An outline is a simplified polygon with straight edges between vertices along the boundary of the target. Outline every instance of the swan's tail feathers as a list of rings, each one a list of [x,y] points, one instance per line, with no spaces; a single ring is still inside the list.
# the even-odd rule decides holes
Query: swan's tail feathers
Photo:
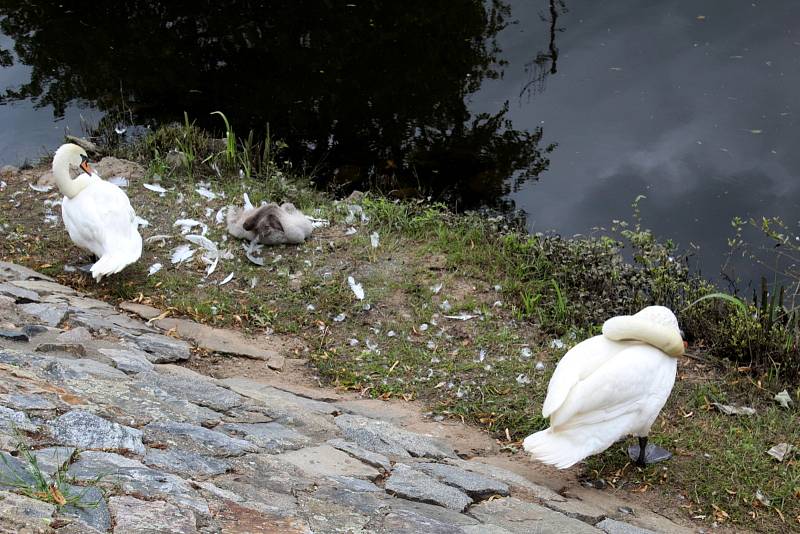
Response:
[[[116,251],[103,254],[95,264],[91,268],[91,273],[96,282],[100,282],[103,277],[118,273],[129,265],[137,261],[141,255],[141,239],[140,237],[138,249],[132,246],[131,250],[124,252]]]
[[[602,446],[598,449],[596,440],[587,439],[586,427],[556,431],[551,428],[538,432],[527,437],[523,443],[524,450],[531,454],[532,458],[546,464],[551,465],[559,469],[565,469],[579,462],[588,456],[604,450]]]

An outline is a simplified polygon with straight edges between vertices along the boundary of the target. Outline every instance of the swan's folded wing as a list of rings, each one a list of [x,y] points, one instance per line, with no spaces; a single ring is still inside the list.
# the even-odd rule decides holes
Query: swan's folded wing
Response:
[[[568,351],[559,362],[549,382],[547,395],[543,404],[542,413],[543,417],[550,417],[564,402],[572,389],[583,379],[625,347],[626,345],[606,339],[602,336],[596,336],[580,343]]]
[[[666,399],[674,382],[675,364],[660,350],[645,344],[637,344],[622,351],[575,385],[557,411],[552,414],[550,422],[553,428],[568,428],[612,420],[650,405],[656,404],[662,399]]]

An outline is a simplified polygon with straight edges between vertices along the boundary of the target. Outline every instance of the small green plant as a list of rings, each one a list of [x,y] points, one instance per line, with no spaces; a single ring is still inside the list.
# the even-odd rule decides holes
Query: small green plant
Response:
[[[12,487],[20,494],[55,505],[59,509],[66,506],[89,508],[97,506],[99,502],[87,501],[85,497],[90,488],[97,484],[103,476],[100,476],[93,480],[79,492],[74,490],[67,472],[68,466],[72,458],[65,458],[62,464],[51,478],[41,471],[36,457],[25,444],[22,438],[18,437],[17,449],[20,459],[26,463],[27,477],[19,473],[4,454],[0,454],[0,458],[6,466],[6,472],[11,474],[4,477],[0,476],[0,483]]]

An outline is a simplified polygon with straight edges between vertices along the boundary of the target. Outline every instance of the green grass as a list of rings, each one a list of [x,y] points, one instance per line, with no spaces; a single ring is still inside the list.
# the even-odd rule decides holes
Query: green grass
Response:
[[[86,499],[87,492],[98,484],[103,477],[99,476],[92,480],[78,491],[75,490],[75,482],[68,474],[68,467],[74,456],[63,459],[62,464],[52,476],[46,475],[39,466],[36,456],[25,444],[23,439],[19,437],[17,446],[18,458],[25,464],[25,468],[31,476],[30,480],[20,475],[13,469],[5,456],[0,455],[0,459],[7,467],[5,476],[0,475],[0,483],[12,487],[15,492],[28,497],[55,505],[59,509],[68,506],[83,508],[91,508],[97,506],[100,502],[91,502]]]
[[[518,450],[521,438],[548,425],[539,415],[547,384],[558,360],[570,346],[598,332],[599,325],[610,316],[635,312],[652,302],[667,305],[678,312],[681,325],[700,349],[722,339],[747,339],[730,333],[751,331],[751,314],[731,313],[738,308],[709,298],[688,306],[717,289],[691,274],[672,244],[658,242],[647,229],[621,222],[597,237],[571,240],[549,235],[531,236],[504,222],[475,214],[454,214],[441,204],[397,202],[369,194],[358,202],[337,201],[308,187],[308,177],[297,176],[277,163],[278,140],[236,137],[228,123],[224,148],[187,120],[182,124],[159,129],[139,145],[119,148],[118,156],[136,158],[167,187],[175,189],[161,197],[134,183],[128,191],[137,213],[152,222],[142,235],[173,234],[165,246],[147,244],[141,261],[99,285],[78,274],[64,273],[63,266],[73,262],[76,251],[62,231],[47,232],[31,239],[43,216],[38,208],[10,215],[19,224],[0,244],[3,257],[45,270],[61,281],[113,302],[133,298],[212,325],[234,327],[256,335],[267,332],[301,341],[325,383],[382,398],[419,399],[435,414],[464,420],[493,434],[508,450]],[[674,393],[653,431],[652,439],[680,452],[671,463],[643,470],[629,466],[621,444],[587,461],[585,475],[604,478],[623,488],[663,492],[664,499],[682,495],[680,512],[706,525],[723,520],[766,530],[782,528],[781,510],[790,525],[797,515],[797,465],[794,459],[779,465],[763,452],[780,440],[799,444],[796,409],[778,410],[769,396],[788,386],[797,404],[797,388],[785,375],[754,367],[748,375],[728,374],[720,358],[699,383],[690,374],[678,380]],[[221,245],[225,228],[213,224],[213,213],[227,204],[241,205],[244,191],[254,203],[290,201],[307,213],[330,220],[331,227],[315,231],[306,245],[265,249],[263,268],[249,263],[235,239],[221,246],[232,251],[235,259],[221,260],[215,273],[207,278],[199,261],[172,267],[168,252],[184,240],[172,223],[179,217],[207,221],[209,238]],[[711,400],[756,404],[760,415],[749,419],[729,418],[707,408]],[[176,148],[194,156],[192,168],[170,168],[163,155]],[[225,197],[208,201],[193,191],[201,180]],[[364,285],[366,300],[358,302],[346,282],[349,275]],[[758,489],[771,500],[772,508],[758,508],[751,499]],[[350,218],[348,204],[361,205],[368,222]],[[716,355],[736,360],[742,349],[732,344]],[[158,260],[165,268],[148,278],[146,268]],[[232,271],[236,278],[224,286],[215,285]],[[465,321],[444,317],[462,313],[476,316]],[[377,231],[381,244],[373,249],[369,235]],[[564,349],[552,348],[555,338],[564,341]],[[358,232],[350,237],[344,232],[351,226]],[[34,196],[24,183],[23,194]]]

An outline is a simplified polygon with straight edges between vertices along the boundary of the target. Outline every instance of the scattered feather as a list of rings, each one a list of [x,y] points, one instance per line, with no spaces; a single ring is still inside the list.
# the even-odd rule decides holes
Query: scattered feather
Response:
[[[135,216],[135,222],[137,226],[137,227],[141,227],[144,228],[149,226],[149,221],[145,219],[138,216]]]
[[[175,221],[173,226],[177,226],[181,228],[181,233],[185,235],[189,233],[195,226],[201,227],[201,234],[204,235],[208,232],[208,227],[205,223],[192,219],[179,219]]]
[[[559,350],[564,348],[565,345],[562,340],[558,339],[554,339],[549,344],[550,348]]]
[[[784,408],[789,408],[789,404],[793,402],[791,398],[786,389],[783,390],[772,398],[777,402]]]
[[[352,227],[350,227],[345,231],[345,235],[347,236],[356,234],[357,232],[356,228]]]
[[[313,229],[324,227],[326,227],[330,225],[329,221],[325,219],[315,218],[306,215],[306,219],[308,219]]]
[[[129,186],[129,180],[122,176],[115,176],[108,179],[107,181],[121,188],[125,188]]]
[[[181,245],[172,250],[171,261],[174,264],[178,264],[188,260],[192,258],[195,252],[195,250],[190,246],[186,244]]]
[[[212,200],[217,199],[218,195],[205,187],[199,187],[194,190],[199,194],[208,200]]]
[[[248,260],[257,265],[262,266],[264,265],[265,261],[261,256],[260,258],[260,253],[263,248],[263,246],[254,240],[247,244],[243,244],[246,256]]]
[[[444,317],[449,319],[465,321],[473,319],[477,317],[478,317],[478,315],[463,313],[462,311],[462,313],[455,315],[445,315]]]
[[[5,181],[1,180],[0,181],[0,190],[2,190],[6,188],[7,187],[7,183]]]
[[[429,329],[429,325],[427,323],[423,323],[417,328],[421,331],[424,332],[428,330]]]
[[[355,338],[350,338],[348,342],[350,346],[355,346],[359,344],[359,340]]]
[[[247,193],[244,193],[243,196],[244,204],[244,208],[245,210],[249,210],[254,208],[253,204],[251,202]]]
[[[347,280],[349,286],[355,295],[358,300],[363,300],[365,296],[365,293],[362,285],[356,282],[352,276],[349,276]]]
[[[449,302],[448,300],[444,300],[444,301],[440,303],[439,308],[446,313],[450,312],[452,308],[452,306]]]
[[[148,276],[151,276],[160,271],[163,267],[161,263],[154,263],[149,267],[148,272]]]
[[[524,385],[532,383],[530,379],[527,375],[523,374],[519,374],[516,378],[516,382],[521,385]]]
[[[333,319],[334,322],[343,322],[346,318],[346,314],[342,313],[341,313],[336,316]]]
[[[128,129],[122,126],[115,126],[114,130],[117,135],[124,135],[126,132],[127,130]]]
[[[727,405],[716,402],[712,403],[720,412],[726,415],[744,415],[748,416],[756,414],[756,410],[751,407],[741,406]]]
[[[159,193],[160,196],[165,196],[163,195],[167,192],[165,188],[157,184],[143,184],[143,188],[144,187],[149,190],[154,192]]]
[[[234,272],[231,272],[230,274],[226,276],[223,280],[219,282],[219,286],[220,286],[224,285],[230,282],[234,277]]]
[[[194,244],[202,247],[205,251],[201,259],[208,267],[206,272],[206,276],[213,274],[218,264],[220,258],[220,254],[217,245],[205,236],[201,235],[188,235],[184,237]]]
[[[764,506],[768,508],[771,507],[771,501],[762,493],[760,489],[757,489],[756,493],[755,494],[755,498]]]
[[[49,185],[45,186],[36,185],[29,183],[29,187],[33,190],[37,192],[47,192],[49,191],[54,187]]]
[[[546,368],[545,367],[544,363],[540,361],[536,363],[535,368],[538,371],[542,371]]]
[[[313,304],[309,304],[306,306],[306,310],[309,311],[315,311],[316,309],[316,308]]]
[[[370,240],[372,248],[377,248],[379,245],[379,235],[377,232],[373,232],[370,236]]]
[[[227,206],[223,206],[223,207],[219,209],[216,213],[215,218],[215,223],[219,225],[223,223],[225,219],[225,217]]]
[[[523,347],[521,348],[521,352],[520,354],[522,358],[527,359],[531,358],[532,354],[532,350],[528,347]]]
[[[437,283],[429,288],[432,292],[434,294],[438,294],[441,290],[443,286],[443,283]]]

